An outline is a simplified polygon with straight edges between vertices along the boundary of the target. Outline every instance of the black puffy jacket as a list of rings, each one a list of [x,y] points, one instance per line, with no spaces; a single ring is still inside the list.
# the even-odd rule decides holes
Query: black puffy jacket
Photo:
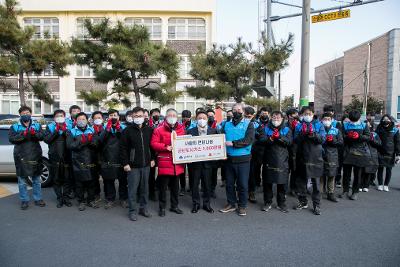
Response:
[[[327,141],[323,144],[324,152],[324,156],[323,154],[324,162],[324,175],[328,176],[329,177],[335,177],[337,174],[337,172],[339,164],[339,154],[338,149],[343,146],[343,140],[342,135],[340,130],[332,126],[328,128],[324,127],[327,134],[327,136],[332,136],[333,140],[334,141],[328,142]]]
[[[9,134],[9,139],[10,143],[14,144],[14,150],[13,155],[16,168],[16,174],[20,177],[37,176],[41,175],[42,169],[42,150],[39,141],[43,140],[43,131],[40,124],[31,122],[27,128],[20,122],[14,124],[10,127]],[[31,135],[31,129],[34,129],[35,133],[34,135]],[[28,132],[25,136],[24,133],[28,127]]]
[[[382,144],[379,150],[379,165],[385,167],[393,167],[395,162],[395,156],[400,154],[400,137],[399,130],[395,126],[395,122],[394,118],[388,115],[384,115],[382,118],[380,123],[377,128],[376,132],[379,136],[381,140]],[[385,128],[382,122],[385,117],[389,117],[391,121],[390,125]]]
[[[370,134],[369,127],[365,123],[361,123],[357,124],[350,122],[345,122],[343,125],[344,150],[343,153],[343,164],[355,166],[360,167],[365,167],[371,165],[372,163],[371,155],[368,143],[370,138]],[[357,139],[354,139],[349,136],[349,132],[357,132],[359,136]]]

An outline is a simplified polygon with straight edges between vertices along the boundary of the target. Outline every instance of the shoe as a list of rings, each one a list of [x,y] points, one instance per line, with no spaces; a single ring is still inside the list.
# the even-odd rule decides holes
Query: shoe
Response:
[[[94,201],[93,201],[89,203],[88,206],[95,209],[99,208],[98,204]]]
[[[108,209],[113,208],[114,204],[114,201],[106,201],[106,204],[104,205],[104,209]]]
[[[378,185],[377,190],[379,191],[383,191],[384,187],[383,189],[383,185]]]
[[[383,191],[388,192],[389,192],[389,187],[388,186],[384,186],[383,189]]]
[[[175,208],[170,208],[170,212],[173,212],[177,214],[183,214],[183,211],[177,207]]]
[[[227,213],[232,212],[236,210],[236,207],[229,204],[227,204],[224,208],[219,210],[221,213]]]
[[[134,213],[130,213],[129,215],[129,219],[132,221],[137,221],[137,215]]]
[[[308,208],[308,204],[306,203],[297,203],[299,204],[292,209],[297,210],[307,209]]]
[[[267,212],[272,208],[271,204],[264,204],[264,206],[260,209],[263,211]]]
[[[220,187],[223,187],[221,188],[225,187],[225,181],[222,181]]]
[[[363,192],[369,192],[369,189],[367,188],[363,188]]]
[[[246,216],[247,215],[246,210],[246,208],[240,207],[238,209],[238,215],[241,216]]]
[[[352,195],[350,192],[347,192],[347,198],[350,199],[351,199]]]
[[[67,207],[71,207],[72,205],[72,203],[69,198],[65,198],[64,197],[63,202]]]
[[[179,196],[184,196],[185,194],[185,190],[186,189],[182,188],[179,193]]]
[[[371,181],[370,184],[370,186],[376,186],[375,182],[373,181]]]
[[[95,198],[94,202],[97,204],[101,202],[101,198],[100,195],[96,195]]]
[[[74,199],[75,198],[75,194],[73,191],[68,194],[67,195],[68,198],[70,199]]]
[[[84,211],[86,208],[85,203],[83,202],[81,202],[78,207],[79,211]]]
[[[46,203],[42,200],[37,200],[39,201],[34,201],[35,206],[44,207],[46,206]]]
[[[161,217],[165,217],[166,214],[165,209],[159,209],[158,215]]]
[[[214,190],[213,189],[210,193],[210,197],[216,199],[217,198],[216,194]]]
[[[129,206],[127,201],[125,200],[120,200],[120,204],[122,208],[128,208]]]
[[[341,182],[337,182],[336,184],[336,188],[341,188],[342,186]]]
[[[288,213],[289,212],[287,206],[284,204],[280,205],[278,205],[277,208],[278,210],[284,213]]]
[[[207,211],[209,213],[214,213],[214,209],[210,208],[212,207],[208,205],[209,206],[203,206],[203,210]]]
[[[192,209],[191,212],[192,213],[198,213],[199,209],[200,209],[200,205],[196,204],[194,204]]]
[[[329,200],[333,202],[338,202],[338,201],[335,195],[333,194],[335,193],[328,193],[327,198]]]
[[[345,196],[349,193],[347,192],[343,192],[337,196],[340,198],[345,198]]]
[[[362,188],[359,188],[359,192],[362,192]]]
[[[140,210],[139,208],[139,215],[141,215],[147,218],[148,218],[152,217],[151,213],[146,209],[145,208],[141,208]]]
[[[20,208],[22,209],[20,210],[27,210],[29,206],[29,202],[27,201],[22,201],[21,204]]]
[[[313,209],[313,213],[316,215],[321,215],[321,211],[319,206],[315,206]]]
[[[254,203],[256,203],[257,202],[256,197],[254,192],[249,192],[249,199],[248,197],[249,202]]]
[[[357,200],[358,198],[358,193],[354,193],[348,198],[351,200]]]
[[[61,199],[57,199],[57,203],[56,207],[58,208],[62,208],[63,204],[63,200]]]

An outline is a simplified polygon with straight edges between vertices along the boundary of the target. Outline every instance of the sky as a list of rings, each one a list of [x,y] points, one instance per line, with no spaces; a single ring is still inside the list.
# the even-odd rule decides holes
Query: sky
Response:
[[[344,51],[383,34],[394,28],[400,28],[400,0],[386,0],[385,1],[368,4],[351,8],[351,17],[344,19],[326,22],[311,24],[310,35],[310,80],[314,80],[314,68],[326,62],[342,56]],[[256,44],[258,36],[258,0],[217,0],[217,44],[228,44],[236,41],[238,37],[242,37],[244,41]],[[300,76],[301,34],[301,16],[293,18],[285,19],[273,23],[272,26],[276,42],[282,39],[286,39],[290,32],[294,34],[294,51],[289,60],[289,66],[281,73],[281,87],[283,96],[295,94],[295,99],[298,99],[299,92]],[[311,8],[318,9],[341,5],[352,0],[311,0]],[[280,16],[301,12],[300,8],[283,6],[278,4],[272,4],[272,16]],[[291,4],[302,5],[302,0],[279,0]]]

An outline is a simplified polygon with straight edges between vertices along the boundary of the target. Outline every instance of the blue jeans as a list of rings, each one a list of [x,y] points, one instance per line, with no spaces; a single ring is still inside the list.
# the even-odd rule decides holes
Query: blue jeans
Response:
[[[19,196],[21,201],[26,201],[26,202],[30,201],[28,192],[27,187],[26,179],[29,179],[26,177],[18,177]],[[41,181],[40,176],[34,176],[32,177],[33,197],[34,201],[37,201],[42,200],[41,189]]]
[[[234,163],[227,161],[225,164],[226,188],[226,193],[228,204],[235,206],[238,202],[238,206],[242,208],[247,208],[248,192],[248,185],[250,166],[250,162],[246,162]],[[237,189],[239,200],[237,200],[235,185],[237,186]]]

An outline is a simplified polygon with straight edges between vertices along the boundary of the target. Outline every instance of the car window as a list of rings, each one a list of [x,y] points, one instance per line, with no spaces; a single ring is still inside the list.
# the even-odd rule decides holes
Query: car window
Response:
[[[0,146],[7,145],[11,145],[11,142],[10,144],[8,134],[9,130],[7,129],[0,129]]]

